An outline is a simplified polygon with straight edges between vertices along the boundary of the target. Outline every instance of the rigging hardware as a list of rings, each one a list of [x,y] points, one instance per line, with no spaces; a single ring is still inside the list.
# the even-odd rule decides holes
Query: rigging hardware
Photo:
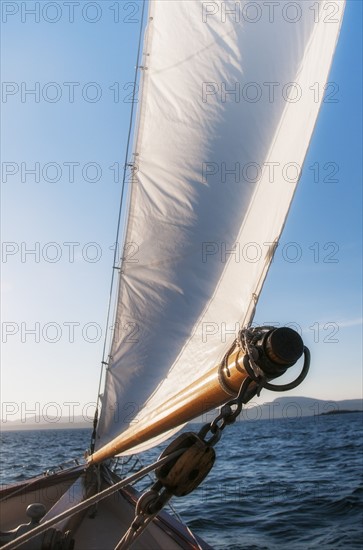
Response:
[[[219,441],[226,426],[234,423],[240,414],[245,403],[264,388],[274,391],[283,391],[297,387],[306,376],[310,365],[310,351],[304,346],[300,334],[289,328],[278,328],[268,326],[242,329],[222,360],[219,371],[219,380],[223,388],[228,388],[228,394],[233,395],[227,380],[229,376],[228,359],[237,347],[244,355],[243,366],[247,374],[240,386],[238,393],[221,407],[220,412],[216,418],[203,426],[198,433],[188,432],[182,434],[168,446],[160,456],[159,460],[165,459],[169,454],[181,451],[180,455],[154,471],[158,481],[139,498],[136,508],[135,517],[130,527],[114,550],[124,550],[132,545],[172,496],[185,496],[194,490],[204,479],[212,469],[215,459],[214,445]],[[284,374],[288,368],[295,364],[304,353],[304,364],[301,372],[293,382],[279,386],[268,382],[268,380]],[[210,432],[210,438],[206,439]]]

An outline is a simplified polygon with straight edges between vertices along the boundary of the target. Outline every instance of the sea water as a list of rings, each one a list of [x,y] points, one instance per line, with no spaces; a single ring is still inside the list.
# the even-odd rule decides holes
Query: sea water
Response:
[[[363,546],[363,433],[362,412],[290,419],[243,421],[227,427],[215,448],[217,456],[214,468],[200,487],[187,497],[173,499],[173,505],[190,528],[216,549],[256,549],[261,550],[330,549],[361,550]],[[73,458],[80,458],[89,444],[91,430],[39,430],[37,431],[2,432],[1,483],[20,481]],[[161,448],[144,453],[142,459],[144,463],[155,459]]]

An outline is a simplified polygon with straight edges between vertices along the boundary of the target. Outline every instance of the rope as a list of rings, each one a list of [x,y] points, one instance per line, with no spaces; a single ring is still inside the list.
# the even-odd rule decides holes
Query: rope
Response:
[[[121,540],[117,545],[114,550],[124,550],[131,547],[131,546],[147,527],[152,520],[156,517],[159,512],[156,512],[153,514],[143,518],[142,523],[137,525],[137,530],[135,529],[134,522],[130,527]]]
[[[190,536],[194,541],[198,550],[202,550],[202,548],[196,537],[186,523],[182,518],[179,512],[176,510],[171,501],[170,500],[167,504],[171,511],[181,524],[183,524]],[[129,531],[131,531],[131,526],[128,531],[124,536],[122,540],[118,544],[120,545],[116,546],[114,550],[122,550],[128,547],[127,544],[133,545],[133,541],[130,543],[131,538],[131,534],[128,534],[127,541],[126,545],[126,536]],[[135,463],[132,467],[133,469],[137,461],[143,469],[144,464],[140,457],[137,454]],[[155,483],[149,472],[147,475],[152,483]],[[126,464],[131,461],[132,456],[131,455],[125,463]],[[149,522],[148,522],[142,530],[147,526]],[[141,534],[138,530],[138,535]],[[124,546],[120,546],[122,544]]]
[[[248,359],[244,364],[246,371],[251,379],[258,384],[257,396],[259,396],[260,391],[264,388],[271,391],[278,392],[288,391],[295,388],[300,385],[307,375],[310,367],[310,350],[305,346],[303,347],[304,361],[302,369],[296,379],[289,383],[279,385],[268,382],[261,368],[255,363],[253,350],[255,344],[262,334],[274,329],[274,327],[266,326],[267,327],[249,328],[243,329],[238,333],[237,344],[242,351],[247,355]]]
[[[187,524],[183,519],[180,514],[174,507],[170,501],[168,505],[175,516],[179,521],[181,523],[182,523],[187,530],[190,536],[193,538],[196,545],[199,550],[203,550],[202,546],[201,546],[196,537]]]
[[[84,511],[92,505],[110,496],[124,487],[136,481],[149,473],[181,455],[185,449],[180,449],[155,462],[132,475],[128,478],[123,480],[95,495],[69,509],[46,521],[35,528],[3,546],[1,550],[12,550],[24,543],[45,532],[46,530],[67,518],[72,516],[79,512]]]
[[[207,447],[212,447],[220,440],[222,433],[226,426],[234,423],[241,412],[244,405],[250,397],[250,385],[253,384],[257,387],[252,390],[258,395],[264,387],[275,391],[289,389],[300,384],[305,377],[309,369],[310,355],[309,350],[304,347],[304,365],[300,374],[294,382],[279,387],[268,383],[264,372],[256,361],[259,356],[258,350],[259,340],[266,334],[275,328],[273,327],[259,327],[257,328],[245,328],[240,331],[236,339],[225,355],[220,366],[220,370],[224,369],[228,374],[228,359],[236,345],[245,356],[244,367],[248,376],[242,382],[237,395],[223,405],[218,416],[211,422],[204,425],[197,434],[200,439]],[[160,487],[156,488],[157,484],[164,485],[159,479],[152,489],[141,496],[136,507],[134,520],[114,550],[125,550],[131,547],[135,541],[142,533],[170,498],[173,493],[165,484],[163,493],[159,494]],[[211,437],[205,439],[210,431]]]

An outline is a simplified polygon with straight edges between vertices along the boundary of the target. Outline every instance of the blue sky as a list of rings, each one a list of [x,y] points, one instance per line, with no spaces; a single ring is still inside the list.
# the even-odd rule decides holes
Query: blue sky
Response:
[[[272,267],[261,297],[256,321],[265,321],[266,314],[273,321],[277,314],[284,322],[294,321],[301,326],[305,343],[310,347],[312,354],[311,373],[302,386],[292,393],[332,399],[357,397],[362,395],[362,303],[361,298],[362,254],[362,164],[361,160],[362,140],[362,108],[361,95],[362,85],[361,36],[362,2],[348,1],[338,46],[328,82],[335,84],[331,91],[339,89],[335,98],[337,103],[323,103],[305,163],[303,173],[281,241],[281,248],[285,243],[298,242],[301,261],[295,263],[283,260],[285,254],[277,252],[275,263]],[[294,246],[290,256],[294,258]],[[285,258],[290,254],[287,248]],[[320,170],[317,176],[317,164]]]
[[[127,136],[127,127],[140,13],[138,2],[81,2],[72,15],[64,2],[57,2],[58,8],[43,9],[46,3],[40,2],[39,20],[27,10],[34,7],[34,2],[2,2],[2,79],[6,86],[2,101],[2,303],[2,397],[8,419],[23,416],[34,411],[52,415],[72,409],[75,414],[89,414],[96,397],[106,315],[120,189],[118,168],[122,166]],[[293,394],[333,400],[362,397],[361,221],[362,141],[361,82],[362,2],[348,0],[340,39],[329,79],[337,101],[323,104],[293,205],[257,309],[255,323],[297,324],[312,353],[311,375]],[[266,392],[261,400],[268,401],[277,396]],[[39,170],[39,178],[26,170]],[[36,94],[25,93],[35,88]]]

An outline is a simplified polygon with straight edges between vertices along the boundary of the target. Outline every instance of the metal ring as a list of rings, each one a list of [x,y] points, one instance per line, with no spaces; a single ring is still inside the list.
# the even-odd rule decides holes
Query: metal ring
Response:
[[[310,352],[308,348],[304,345],[304,362],[302,370],[298,377],[293,381],[289,383],[281,385],[272,384],[267,382],[263,382],[263,387],[271,391],[287,391],[296,388],[304,380],[308,373],[310,366]]]

